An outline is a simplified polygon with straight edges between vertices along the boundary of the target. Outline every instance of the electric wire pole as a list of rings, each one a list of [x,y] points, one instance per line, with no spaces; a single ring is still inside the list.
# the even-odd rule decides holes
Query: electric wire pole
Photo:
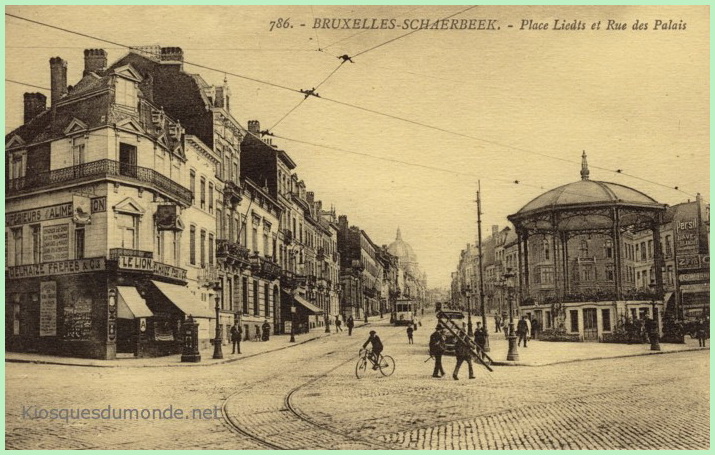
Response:
[[[479,179],[478,184],[477,197],[476,201],[477,205],[478,242],[479,270],[480,302],[482,317],[482,322],[484,333],[484,352],[490,352],[489,339],[487,325],[487,316],[485,306],[485,301],[483,269],[482,237],[481,222],[481,198],[480,200],[481,185]]]

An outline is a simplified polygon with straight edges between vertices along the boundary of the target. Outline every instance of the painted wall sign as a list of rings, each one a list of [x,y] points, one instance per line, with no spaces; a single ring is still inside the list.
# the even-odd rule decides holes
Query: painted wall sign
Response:
[[[9,267],[6,272],[6,277],[11,279],[16,278],[25,278],[60,275],[101,271],[106,269],[105,257],[84,259],[60,261]]]
[[[131,256],[119,256],[117,260],[118,266],[119,269],[126,270],[142,271],[153,272],[155,275],[178,280],[186,281],[187,277],[187,271],[184,269],[154,261],[150,258]]]
[[[57,336],[57,289],[55,281],[40,282],[40,331],[39,336]]]
[[[679,278],[681,282],[699,282],[701,281],[706,282],[710,279],[709,275],[709,271],[700,271],[702,272],[688,273],[679,274]]]
[[[68,202],[51,206],[16,212],[6,213],[6,226],[12,226],[34,223],[50,220],[70,217],[73,215],[72,206],[72,202]]]
[[[709,283],[698,283],[696,284],[682,284],[680,287],[681,291],[686,292],[709,292]]]
[[[91,198],[91,212],[94,213],[102,212],[106,212],[106,197],[99,197],[95,198]]]
[[[69,257],[69,223],[60,224],[45,226],[42,227],[42,260],[45,262],[51,262],[67,260]]]

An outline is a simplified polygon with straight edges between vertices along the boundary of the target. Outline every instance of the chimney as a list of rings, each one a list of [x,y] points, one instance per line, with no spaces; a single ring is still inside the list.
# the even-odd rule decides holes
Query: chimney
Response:
[[[495,238],[497,237],[499,232],[499,228],[498,225],[492,225],[492,237]]]
[[[307,193],[307,200],[310,205],[313,205],[314,201],[314,192],[310,191],[308,192]]]
[[[107,52],[103,49],[84,49],[84,67],[83,76],[86,76],[93,72],[100,72],[104,71],[107,67]]]
[[[162,64],[173,65],[177,65],[179,69],[183,69],[183,50],[179,47],[162,47],[161,50],[160,59]]]
[[[51,83],[51,106],[54,106],[61,98],[67,94],[67,62],[59,57],[54,57],[50,59]]]
[[[248,123],[248,131],[254,134],[258,135],[260,131],[260,122],[257,120],[249,120]]]
[[[46,109],[46,103],[47,99],[45,95],[41,93],[24,93],[24,123],[27,123],[41,113]]]

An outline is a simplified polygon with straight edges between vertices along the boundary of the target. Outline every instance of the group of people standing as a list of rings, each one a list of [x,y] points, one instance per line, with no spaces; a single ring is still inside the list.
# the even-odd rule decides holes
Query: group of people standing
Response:
[[[442,357],[446,350],[446,329],[439,323],[430,337],[429,348],[430,355],[435,361],[432,377],[439,378],[443,377],[445,373],[442,363]],[[459,371],[463,363],[468,365],[469,379],[475,379],[474,371],[472,361],[473,352],[469,344],[458,337],[455,338],[455,348],[456,364],[452,376],[454,380],[458,380]],[[476,327],[474,331],[474,342],[480,349],[484,349],[486,338],[486,333],[480,322],[476,322]]]
[[[530,319],[526,316],[522,316],[518,322],[515,329],[518,337],[518,345],[524,344],[522,345],[527,348],[527,341],[530,339],[536,339],[540,331],[541,325],[538,319],[534,318]],[[504,315],[495,314],[495,331],[504,333],[505,338],[508,338],[509,332],[509,323],[508,318]]]

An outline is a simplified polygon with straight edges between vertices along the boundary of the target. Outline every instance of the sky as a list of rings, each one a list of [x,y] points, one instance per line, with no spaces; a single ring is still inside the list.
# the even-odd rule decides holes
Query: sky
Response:
[[[709,11],[707,7],[639,6],[450,6],[7,6],[6,12],[130,46],[154,45],[182,47],[185,61],[221,70],[213,71],[185,64],[185,71],[199,74],[211,84],[221,84],[225,76],[232,91],[232,114],[244,125],[254,118],[277,136],[274,141],[298,163],[296,172],[326,208],[332,205],[380,245],[393,242],[398,226],[428,275],[428,287],[448,286],[462,249],[477,238],[476,182],[481,181],[483,238],[490,234],[492,225],[508,226],[507,217],[545,191],[580,179],[581,153],[587,151],[591,180],[615,182],[636,188],[664,204],[677,204],[700,194],[709,202]],[[106,48],[110,64],[127,53],[125,48],[33,24],[6,16],[6,79],[49,88],[49,59],[57,55],[68,61],[68,80],[71,85],[81,78],[84,48]],[[22,123],[22,94],[27,91],[50,92],[6,81],[6,133]],[[414,31],[400,27],[453,16],[457,27],[469,21],[495,30],[446,29]],[[314,28],[327,19],[347,19],[351,27],[394,19],[395,29]],[[232,73],[298,90],[316,89],[321,99],[304,95],[228,74]],[[271,27],[271,21],[288,18],[289,27]],[[340,55],[352,56],[353,63],[340,64]]]

